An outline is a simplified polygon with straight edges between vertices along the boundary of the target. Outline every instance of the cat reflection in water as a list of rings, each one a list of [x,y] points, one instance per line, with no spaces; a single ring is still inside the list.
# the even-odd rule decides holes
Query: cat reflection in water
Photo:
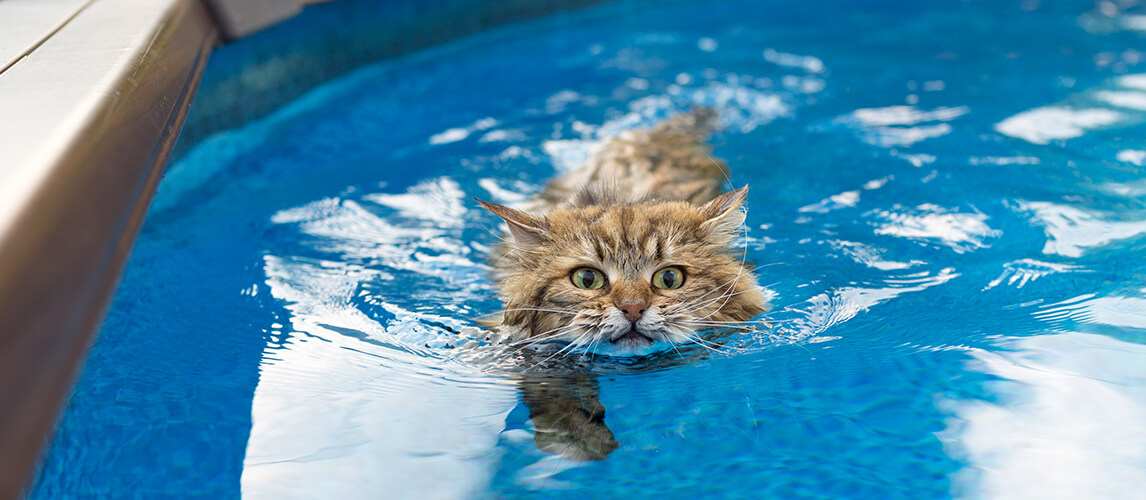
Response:
[[[589,353],[629,356],[642,355],[691,343],[706,344],[700,333],[716,329],[737,329],[767,309],[767,300],[744,258],[731,248],[745,219],[741,206],[748,188],[721,193],[728,167],[712,157],[705,140],[716,114],[702,109],[672,117],[648,131],[628,131],[609,141],[580,168],[554,181],[522,211],[478,200],[507,223],[513,243],[501,246],[494,258],[505,308],[498,323],[520,345],[561,343],[560,356]],[[538,448],[578,460],[604,459],[617,446],[603,420],[604,408],[598,400],[596,380],[584,372],[521,378],[522,396],[537,430]]]

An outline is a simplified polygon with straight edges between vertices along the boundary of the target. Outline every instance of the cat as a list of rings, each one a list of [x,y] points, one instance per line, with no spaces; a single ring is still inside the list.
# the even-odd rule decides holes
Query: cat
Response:
[[[557,353],[578,351],[625,355],[643,354],[682,343],[706,343],[698,335],[705,330],[736,328],[767,310],[768,303],[750,267],[730,249],[745,218],[741,206],[747,193],[746,187],[725,193],[720,188],[728,177],[727,165],[713,157],[705,140],[717,115],[709,109],[697,109],[673,116],[651,129],[626,132],[606,142],[582,167],[554,180],[521,210],[476,200],[507,223],[513,243],[505,242],[492,256],[505,308],[496,322],[515,345],[566,342]],[[576,462],[603,460],[621,446],[605,422],[605,408],[599,398],[600,387],[594,372],[575,358],[518,349],[513,361],[521,366],[511,370],[535,428],[534,440],[538,449]],[[687,362],[683,359],[657,359],[660,367]]]
[[[711,148],[705,142],[716,116],[710,109],[695,109],[689,113],[676,114],[651,129],[625,132],[605,143],[582,167],[551,182],[524,211],[477,199],[482,206],[502,218],[508,226],[513,243],[502,247],[495,259],[505,308],[499,321],[511,339],[528,344],[566,342],[565,351],[639,356],[681,344],[703,342],[697,334],[707,330],[736,327],[768,310],[768,303],[749,265],[731,249],[746,216],[741,208],[747,193],[747,186],[722,194],[721,187],[728,176],[728,166],[711,156]]]

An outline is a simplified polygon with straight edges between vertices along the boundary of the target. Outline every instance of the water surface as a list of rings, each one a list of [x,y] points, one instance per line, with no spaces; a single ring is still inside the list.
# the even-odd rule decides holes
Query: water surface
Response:
[[[1146,488],[1146,237],[1146,10],[1129,2],[1050,1],[654,2],[633,0],[501,29],[365,69],[328,83],[265,119],[206,139],[169,167],[118,294],[31,496],[35,497],[468,498],[768,497],[879,498],[1133,498]],[[715,152],[732,166],[731,186],[751,185],[744,249],[775,298],[770,329],[729,337],[717,352],[692,352],[673,362],[597,363],[600,402],[620,447],[602,462],[575,463],[540,451],[512,375],[464,353],[480,317],[500,307],[485,257],[500,235],[498,221],[469,198],[513,204],[539,191],[548,179],[575,166],[602,140],[696,105],[711,106],[722,114]]]

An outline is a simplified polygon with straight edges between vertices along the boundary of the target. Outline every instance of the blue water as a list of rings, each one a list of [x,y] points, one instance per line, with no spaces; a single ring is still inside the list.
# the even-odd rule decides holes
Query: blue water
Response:
[[[254,498],[700,498],[1137,498],[1146,486],[1146,266],[1146,9],[1126,1],[880,1],[746,2],[627,1],[505,28],[358,71],[327,84],[260,121],[207,138],[171,165],[31,496],[37,498],[101,497]],[[606,461],[576,463],[540,451],[510,372],[492,360],[472,357],[476,319],[499,308],[484,256],[499,238],[498,221],[469,198],[519,202],[577,163],[600,140],[698,104],[719,110],[723,128],[712,141],[733,172],[731,185],[750,184],[745,248],[775,300],[769,328],[728,338],[717,352],[688,352],[682,359],[595,363],[607,424],[621,445]]]

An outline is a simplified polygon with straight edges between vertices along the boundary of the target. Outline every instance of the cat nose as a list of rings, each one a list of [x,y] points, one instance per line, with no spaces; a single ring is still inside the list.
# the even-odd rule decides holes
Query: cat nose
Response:
[[[623,305],[619,305],[618,308],[624,312],[626,319],[632,322],[635,322],[640,319],[643,313],[647,310],[647,306],[642,303],[628,303]]]

